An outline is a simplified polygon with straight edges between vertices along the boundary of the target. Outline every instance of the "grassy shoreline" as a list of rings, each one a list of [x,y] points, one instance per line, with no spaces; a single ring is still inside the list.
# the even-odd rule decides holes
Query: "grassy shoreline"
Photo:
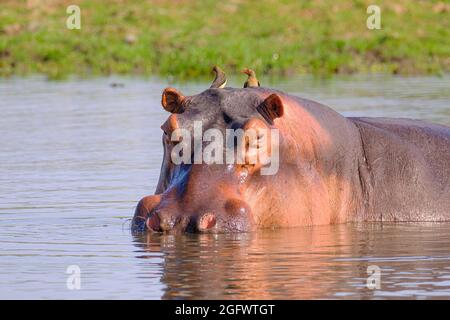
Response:
[[[331,0],[314,1],[276,0],[244,1],[235,0],[221,3],[214,1],[113,1],[89,0],[16,1],[8,0],[1,3],[0,24],[0,76],[23,75],[41,73],[55,79],[72,75],[95,75],[128,74],[167,76],[179,78],[194,78],[209,75],[213,64],[221,65],[228,73],[237,73],[243,67],[253,67],[259,74],[279,76],[302,74],[324,75],[362,73],[425,74],[440,74],[450,71],[450,5],[442,1],[377,1],[381,9],[381,30],[370,30],[366,28],[367,8],[371,1],[349,1],[338,3]],[[71,4],[77,4],[81,10],[81,30],[66,29],[66,7]]]

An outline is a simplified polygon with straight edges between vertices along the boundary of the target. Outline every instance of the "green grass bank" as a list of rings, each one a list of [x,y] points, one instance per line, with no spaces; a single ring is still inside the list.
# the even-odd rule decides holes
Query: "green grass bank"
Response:
[[[87,75],[130,74],[168,76],[187,79],[211,74],[211,65],[218,64],[229,73],[237,73],[243,67],[253,67],[259,74],[283,76],[308,73],[319,75],[385,72],[399,74],[438,74],[450,71],[450,3],[446,1],[336,1],[332,0],[304,1],[295,0],[223,1],[204,1],[156,0],[152,1],[50,0],[37,0],[19,1],[5,0],[0,3],[0,76],[23,75],[40,73],[56,79],[70,75]],[[81,30],[69,30],[66,26],[67,14],[66,9],[69,4],[77,4],[81,10]],[[381,9],[381,30],[369,30],[365,24],[369,14],[365,11],[370,4],[377,4]]]

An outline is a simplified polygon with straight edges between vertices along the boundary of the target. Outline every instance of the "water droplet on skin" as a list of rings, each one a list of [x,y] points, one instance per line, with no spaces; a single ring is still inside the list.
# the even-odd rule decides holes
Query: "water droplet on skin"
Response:
[[[239,174],[239,181],[240,183],[244,183],[246,180],[248,176],[248,171],[249,170],[245,169]]]

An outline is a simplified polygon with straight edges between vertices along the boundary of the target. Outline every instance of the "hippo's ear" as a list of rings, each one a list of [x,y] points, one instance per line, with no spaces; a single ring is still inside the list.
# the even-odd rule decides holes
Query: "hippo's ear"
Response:
[[[284,115],[284,110],[283,103],[281,99],[278,95],[274,93],[267,97],[257,108],[257,110],[269,124],[274,125],[273,120],[280,117]]]
[[[183,103],[185,98],[182,94],[175,89],[173,88],[166,88],[163,92],[161,101],[163,108],[167,111],[171,113],[183,113],[185,110],[185,104]]]

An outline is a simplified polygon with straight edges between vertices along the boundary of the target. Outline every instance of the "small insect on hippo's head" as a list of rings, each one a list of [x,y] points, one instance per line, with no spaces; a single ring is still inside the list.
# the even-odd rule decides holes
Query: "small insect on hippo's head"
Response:
[[[160,176],[155,195],[144,197],[138,204],[132,225],[133,231],[176,232],[236,232],[249,231],[254,227],[256,218],[251,209],[256,200],[255,187],[267,175],[276,174],[278,167],[278,132],[274,120],[283,115],[283,105],[278,95],[261,88],[250,88],[243,89],[223,88],[226,82],[225,76],[220,69],[215,68],[216,78],[211,88],[197,95],[185,96],[174,88],[166,88],[162,95],[162,107],[171,114],[162,126],[164,153]]]

